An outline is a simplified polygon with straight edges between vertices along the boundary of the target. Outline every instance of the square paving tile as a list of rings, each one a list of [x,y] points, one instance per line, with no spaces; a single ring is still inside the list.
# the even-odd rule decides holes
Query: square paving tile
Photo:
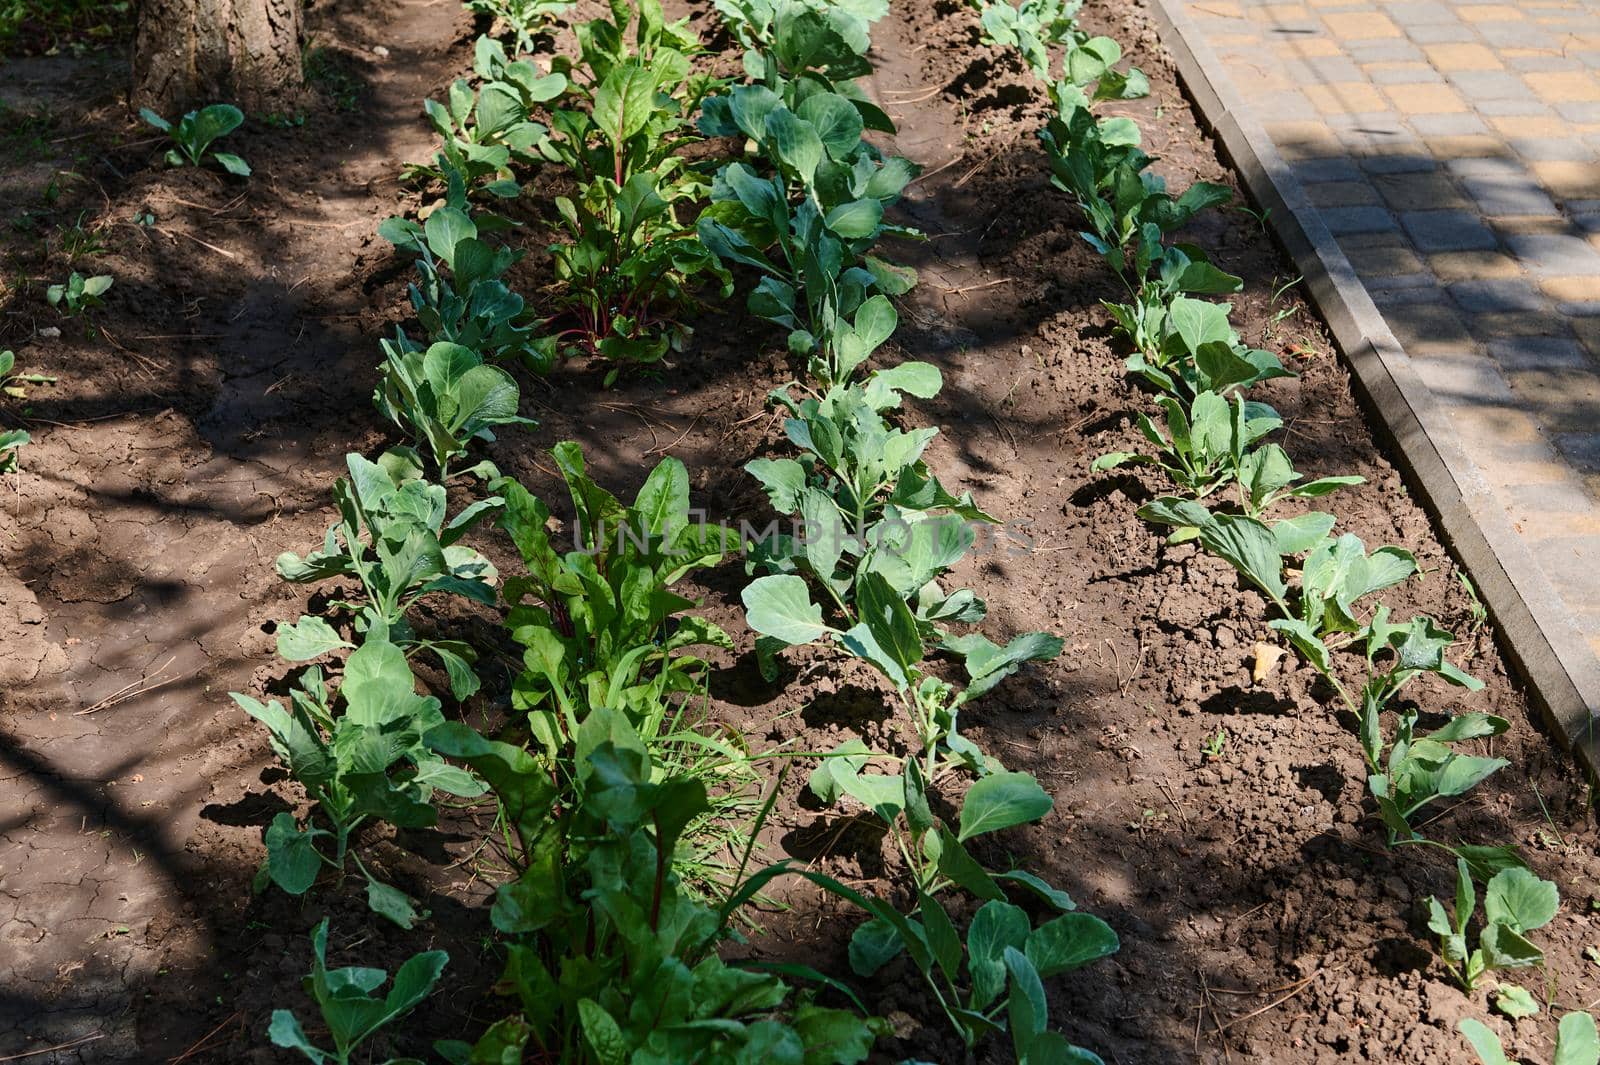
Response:
[[[1339,238],[1340,247],[1360,277],[1366,279],[1399,275],[1410,275],[1422,272],[1425,266],[1407,240],[1397,233],[1391,234],[1357,234]]]
[[[1374,175],[1370,182],[1389,205],[1398,210],[1463,209],[1472,206],[1443,171]]]
[[[1458,281],[1447,286],[1450,295],[1461,309],[1469,314],[1506,311],[1536,311],[1546,306],[1546,301],[1527,279],[1520,278]]]
[[[1579,343],[1567,338],[1527,336],[1493,341],[1488,344],[1489,355],[1508,371],[1519,370],[1545,370],[1556,369],[1589,371],[1594,368],[1593,363]]]
[[[1313,204],[1321,208],[1372,205],[1381,204],[1378,192],[1366,181],[1332,181],[1328,182],[1309,183],[1304,186],[1308,197]]]
[[[1435,138],[1448,136],[1483,135],[1488,133],[1488,128],[1481,117],[1472,113],[1440,114],[1408,115],[1407,120],[1412,129],[1431,144]]]
[[[1381,206],[1345,206],[1321,208],[1319,213],[1331,232],[1338,235],[1392,231],[1397,228],[1396,219],[1389,209]]]
[[[1500,216],[1557,215],[1558,211],[1554,203],[1537,181],[1524,171],[1516,175],[1489,177],[1467,177],[1462,179],[1463,186],[1486,216]]]
[[[1447,70],[1447,78],[1467,99],[1478,102],[1496,100],[1519,100],[1530,99],[1531,95],[1525,82],[1515,74],[1496,69],[1459,68]]]
[[[1582,237],[1560,234],[1535,233],[1509,235],[1506,241],[1512,253],[1532,271],[1542,276],[1600,276],[1600,251]]]
[[[1408,353],[1416,355],[1435,355],[1470,352],[1476,346],[1459,312],[1444,303],[1425,303],[1394,306],[1386,309],[1384,319]]]
[[[1474,213],[1461,210],[1423,210],[1403,212],[1400,217],[1402,225],[1420,250],[1424,252],[1491,249],[1497,245],[1494,234]]]

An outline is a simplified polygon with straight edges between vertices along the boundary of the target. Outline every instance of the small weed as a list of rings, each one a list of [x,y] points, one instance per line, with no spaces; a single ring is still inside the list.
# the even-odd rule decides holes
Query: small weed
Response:
[[[1456,575],[1458,580],[1469,599],[1469,609],[1470,624],[1468,632],[1469,638],[1476,635],[1486,623],[1488,619],[1487,609],[1476,590],[1475,586],[1468,576],[1463,572],[1458,571]]]
[[[1218,761],[1227,750],[1230,738],[1228,733],[1223,726],[1218,726],[1216,732],[1207,739],[1202,747],[1202,752],[1207,761]]]
[[[1168,820],[1168,815],[1164,812],[1158,812],[1151,808],[1144,808],[1138,819],[1128,822],[1127,826],[1129,830],[1137,833],[1142,836],[1158,828]]]
[[[56,54],[64,49],[79,54],[100,48],[125,35],[129,28],[131,7],[130,0],[0,0],[0,49],[7,53],[36,54]]]
[[[8,167],[45,160],[51,157],[49,138],[56,130],[55,118],[47,113],[22,110],[0,101],[0,151],[4,152]]]
[[[333,49],[308,43],[302,55],[303,76],[307,84],[315,87],[340,111],[348,112],[358,109],[364,84],[353,72],[346,57]]]
[[[84,222],[88,212],[80,212],[76,223],[61,229],[58,239],[60,253],[66,258],[69,265],[75,266],[83,259],[103,254],[106,248],[99,232],[92,228],[86,228]]]
[[[1239,204],[1235,209],[1248,216],[1256,222],[1258,227],[1264,234],[1267,230],[1267,226],[1273,209],[1269,207],[1258,212],[1245,204]]]

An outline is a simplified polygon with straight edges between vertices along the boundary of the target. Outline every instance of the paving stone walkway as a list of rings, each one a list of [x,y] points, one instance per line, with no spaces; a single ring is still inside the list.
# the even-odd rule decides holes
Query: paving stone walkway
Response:
[[[1454,424],[1463,446],[1550,578],[1584,639],[1600,654],[1600,0],[1307,0],[1303,3],[1185,0],[1187,13],[1220,59],[1246,105],[1293,168],[1421,376]]]

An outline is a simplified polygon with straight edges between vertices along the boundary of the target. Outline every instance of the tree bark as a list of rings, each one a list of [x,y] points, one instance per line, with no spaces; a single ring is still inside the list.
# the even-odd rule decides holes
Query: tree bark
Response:
[[[301,0],[138,0],[131,100],[134,107],[149,107],[167,118],[214,102],[232,102],[251,113],[292,113],[301,101],[303,85],[301,58]]]

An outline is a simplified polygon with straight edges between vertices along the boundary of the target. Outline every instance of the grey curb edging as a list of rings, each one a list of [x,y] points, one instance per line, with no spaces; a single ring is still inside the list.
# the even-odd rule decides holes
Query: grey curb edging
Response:
[[[1473,580],[1496,625],[1503,650],[1526,683],[1548,726],[1568,745],[1592,779],[1600,768],[1600,662],[1567,620],[1567,610],[1458,441],[1456,435],[1295,176],[1259,123],[1248,115],[1222,65],[1182,7],[1183,0],[1149,0],[1157,30],[1197,108],[1225,150],[1304,277],[1308,289],[1367,399],[1385,423],[1403,472],[1437,522],[1444,541]]]

